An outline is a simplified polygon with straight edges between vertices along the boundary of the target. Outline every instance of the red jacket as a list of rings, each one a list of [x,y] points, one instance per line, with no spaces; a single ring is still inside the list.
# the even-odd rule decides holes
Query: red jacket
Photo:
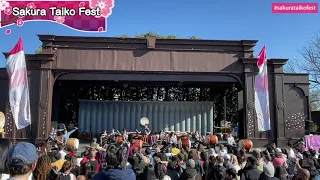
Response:
[[[95,158],[98,162],[98,165],[95,171],[96,171],[97,174],[100,170],[101,166],[101,161],[99,153],[97,153]],[[85,163],[89,162],[90,157],[88,156],[86,157],[84,157],[81,162],[81,166],[85,165]]]

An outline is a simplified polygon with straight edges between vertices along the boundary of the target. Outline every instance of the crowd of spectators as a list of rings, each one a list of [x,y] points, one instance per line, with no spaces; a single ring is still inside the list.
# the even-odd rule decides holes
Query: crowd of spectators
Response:
[[[306,151],[303,142],[299,143],[299,146],[293,147],[289,143],[287,148],[281,149],[274,144],[262,152],[258,149],[254,149],[249,152],[243,149],[233,148],[229,151],[223,145],[207,149],[201,144],[195,149],[181,148],[176,144],[168,144],[164,146],[159,146],[155,149],[145,148],[142,149],[135,145],[135,140],[121,144],[117,144],[99,145],[96,139],[88,146],[84,152],[79,152],[75,149],[65,149],[64,144],[58,143],[42,143],[37,149],[33,144],[25,142],[18,143],[14,145],[7,139],[0,139],[0,179],[31,180],[55,180],[59,179],[64,180],[86,180],[90,179],[97,180],[186,180],[280,180],[288,179],[297,180],[317,180],[320,178],[319,173],[320,166],[319,165],[318,152],[311,150]]]

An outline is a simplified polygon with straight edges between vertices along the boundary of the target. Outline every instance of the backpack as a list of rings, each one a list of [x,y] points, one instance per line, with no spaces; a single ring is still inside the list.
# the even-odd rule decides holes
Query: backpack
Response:
[[[72,174],[70,173],[68,174],[60,173],[58,177],[59,180],[72,180]]]

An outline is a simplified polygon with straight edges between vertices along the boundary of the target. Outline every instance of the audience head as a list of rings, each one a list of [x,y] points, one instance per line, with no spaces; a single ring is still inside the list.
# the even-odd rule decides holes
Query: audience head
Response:
[[[193,150],[189,150],[191,151],[188,153],[188,159],[198,160],[198,155],[197,151]]]
[[[22,142],[15,145],[9,150],[8,157],[7,165],[9,170],[9,173],[11,177],[24,176],[29,176],[36,167],[38,156],[36,147],[33,144],[25,142]]]
[[[40,157],[39,158],[37,162],[37,165],[35,169],[33,174],[36,180],[47,180],[51,170],[51,160],[49,156],[47,155],[43,155]]]
[[[59,143],[58,146],[58,150],[60,151],[64,150],[64,145],[61,143]]]
[[[145,151],[146,155],[150,155],[151,154],[151,150],[148,148],[146,148]]]
[[[306,169],[300,169],[298,172],[296,178],[297,176],[297,180],[309,180],[310,178],[310,172]]]
[[[145,180],[154,180],[156,179],[155,170],[154,172],[154,167],[151,165],[147,165],[144,170],[143,175],[143,176]]]
[[[105,159],[106,164],[107,168],[114,169],[118,169],[125,168],[126,165],[125,160],[123,156],[123,152],[122,148],[117,148],[116,146],[112,145],[110,147],[109,145],[109,150],[106,152]]]
[[[177,157],[179,161],[179,162],[184,161],[184,155],[181,153],[177,155]]]
[[[71,161],[67,160],[66,160],[63,165],[61,171],[63,172],[67,172],[65,171],[71,170],[72,166]]]
[[[164,166],[162,163],[159,162],[155,164],[154,168],[156,179],[163,179],[165,175]]]
[[[7,164],[8,157],[8,153],[10,149],[12,146],[12,144],[10,140],[8,139],[4,139],[0,138],[0,163],[1,161],[0,166],[0,174],[9,174],[9,172],[6,164]]]
[[[169,161],[167,167],[168,170],[175,170],[176,166],[176,165],[173,161]]]
[[[200,152],[204,152],[204,148],[203,144],[200,143],[197,148],[197,151]]]
[[[298,143],[298,147],[302,149],[305,145],[305,143],[301,141],[301,142]]]
[[[219,155],[216,159],[216,162],[219,164],[223,164],[224,162],[224,158],[220,156]]]
[[[231,159],[231,156],[229,154],[225,154],[224,157],[224,163],[229,163]]]
[[[257,160],[256,158],[252,156],[253,157],[248,157],[247,160],[247,165],[250,166],[257,166],[258,161]]]
[[[236,179],[237,175],[237,173],[235,169],[233,168],[229,169],[226,170],[227,178],[229,180],[231,180]]]
[[[220,150],[224,150],[224,145],[222,144],[219,145]]]
[[[54,159],[57,161],[62,159],[61,154],[58,152],[54,152],[53,155]]]
[[[203,161],[207,161],[208,159],[207,153],[203,152],[202,153],[201,151],[200,156]]]
[[[97,150],[95,148],[91,148],[90,147],[89,152],[91,158],[95,158],[97,153]]]
[[[231,163],[234,165],[239,165],[237,156],[233,155],[231,155]]]
[[[192,159],[188,159],[186,162],[186,166],[190,168],[195,168],[195,161]]]
[[[275,149],[276,157],[282,157],[282,150],[280,148],[277,148]]]

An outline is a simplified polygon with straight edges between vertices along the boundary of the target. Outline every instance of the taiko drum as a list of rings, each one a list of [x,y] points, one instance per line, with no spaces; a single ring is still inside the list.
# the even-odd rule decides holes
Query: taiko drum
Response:
[[[61,143],[62,143],[63,136],[57,136],[56,139],[57,140]]]
[[[182,136],[181,138],[182,148],[192,148],[190,146],[191,142],[188,138],[187,136]]]
[[[67,138],[66,144],[66,148],[67,150],[78,149],[79,147],[79,140],[76,138],[69,138],[68,140]]]
[[[218,143],[218,137],[215,135],[208,135],[208,144],[213,145],[214,145]]]
[[[242,149],[249,150],[253,148],[253,144],[251,140],[247,139],[244,139],[240,140],[238,144],[240,149]]]
[[[135,146],[139,148],[140,149],[142,149],[143,145],[143,140],[137,139],[136,140]]]
[[[122,144],[123,140],[124,140],[123,136],[117,136],[116,141],[117,144]]]

